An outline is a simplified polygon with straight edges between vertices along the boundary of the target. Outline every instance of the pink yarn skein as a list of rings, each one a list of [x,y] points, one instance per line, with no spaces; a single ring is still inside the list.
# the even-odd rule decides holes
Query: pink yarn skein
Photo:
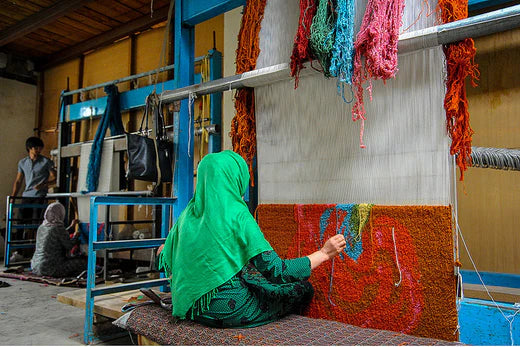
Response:
[[[394,77],[398,70],[397,66],[398,62],[398,51],[399,29],[402,24],[402,19],[404,8],[404,0],[368,0],[366,9],[360,30],[357,35],[355,44],[354,71],[352,84],[353,84],[356,100],[352,110],[352,121],[361,120],[360,139],[360,148],[366,148],[363,143],[364,123],[366,113],[363,98],[363,84],[369,80],[368,88],[370,99],[372,98],[372,85],[371,80],[381,79],[384,81]],[[362,56],[365,58],[363,65]]]

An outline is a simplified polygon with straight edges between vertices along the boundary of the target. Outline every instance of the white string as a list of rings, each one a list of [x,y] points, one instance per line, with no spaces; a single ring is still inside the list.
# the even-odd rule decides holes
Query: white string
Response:
[[[469,251],[468,247],[466,243],[459,225],[457,220],[456,222],[456,227],[458,230],[461,239],[469,258],[472,265],[481,283],[487,294],[495,306],[504,318],[509,324],[510,328],[511,345],[514,345],[513,331],[513,325],[512,325],[517,313],[520,312],[520,306],[515,313],[511,315],[507,315],[502,311],[501,307],[497,304],[492,295],[488,289],[482,278],[472,257]]]
[[[396,283],[393,284],[397,287],[401,284],[402,279],[402,275],[398,258],[397,248],[396,245],[396,241],[395,236],[394,227],[392,227],[392,235],[394,247],[396,261],[397,267],[399,271],[399,281]]]
[[[338,306],[332,301],[331,297],[331,294],[333,286],[334,267],[335,261],[335,256],[332,261],[330,277],[330,282],[329,286],[328,299],[329,303],[333,306]],[[338,234],[338,217],[337,208],[335,208],[334,211],[335,211],[336,229],[335,235],[336,234]]]
[[[192,158],[191,157],[190,149],[191,147],[190,145],[191,141],[191,132],[192,114],[192,110],[195,98],[196,98],[196,94],[192,92],[190,92],[189,95],[189,100],[188,111],[189,115],[188,134],[188,157]]]

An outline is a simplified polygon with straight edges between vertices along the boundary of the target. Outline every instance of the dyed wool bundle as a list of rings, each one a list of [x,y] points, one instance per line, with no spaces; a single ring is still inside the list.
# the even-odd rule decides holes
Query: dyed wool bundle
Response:
[[[254,98],[254,90],[250,88],[244,88],[238,90],[235,96],[235,103],[236,115],[232,120],[230,133],[232,140],[233,150],[242,156],[248,163],[253,186],[254,183],[252,167],[253,159],[256,154],[256,134]],[[254,70],[259,53],[259,33],[266,3],[266,0],[249,0],[245,6],[238,38],[238,45],[236,59],[236,74]]]
[[[364,327],[396,331],[414,335],[449,340],[456,340],[457,317],[452,257],[451,211],[449,207],[357,205],[310,204],[306,205],[260,205],[257,210],[257,217],[260,227],[275,250],[282,257],[292,258],[309,254],[320,248],[328,238],[338,233],[343,234],[347,240],[347,249],[336,258],[333,263],[327,263],[313,271],[310,280],[315,290],[315,295],[305,315],[314,318],[324,318]]]
[[[304,67],[304,62],[308,61],[313,59],[309,44],[310,31],[313,18],[316,12],[316,0],[300,0],[300,13],[298,30],[294,40],[293,52],[291,56],[291,61],[290,65],[291,69],[291,76],[295,78],[295,88],[298,87],[299,76],[300,72]]]
[[[328,0],[318,0],[318,5],[316,13],[312,21],[310,32],[310,44],[313,55],[317,58],[321,65],[323,70],[323,74],[327,77],[331,77],[330,66],[335,38],[335,12],[330,1]]]
[[[466,78],[471,76],[471,84],[476,87],[476,81],[479,77],[479,72],[477,66],[474,62],[476,51],[473,39],[466,39],[460,42],[447,45],[444,48],[447,65],[446,94],[444,102],[446,113],[447,131],[452,140],[450,151],[451,155],[456,155],[456,161],[460,171],[460,180],[462,181],[464,177],[464,172],[471,163],[471,147],[473,131],[470,126],[469,118],[468,105],[466,93]],[[468,0],[439,0],[438,5],[441,11],[441,16],[443,23],[446,23],[462,19],[467,18],[468,14]]]
[[[444,88],[444,58],[441,46],[400,56],[399,74],[384,85],[381,81],[373,81],[374,100],[365,106],[373,121],[365,134],[365,141],[370,140],[370,146],[364,150],[359,150],[359,130],[344,118],[353,108],[337,96],[336,81],[324,78],[320,73],[301,75],[298,89],[294,90],[294,81],[289,80],[255,88],[255,106],[258,154],[258,198],[261,203],[336,203],[363,202],[387,205],[448,205],[452,200],[452,166],[443,108]],[[260,36],[260,51],[256,68],[263,68],[290,61],[295,34],[298,29],[300,4],[299,0],[269,0],[266,5]],[[403,18],[404,28],[414,23],[413,29],[418,30],[435,25],[436,17],[421,15],[422,7],[413,0],[407,0]],[[366,0],[356,0],[356,33],[361,23]],[[430,7],[436,8],[436,1]]]
[[[354,0],[338,0],[336,10],[337,14],[336,29],[335,27],[336,35],[332,56],[330,70],[332,76],[336,76],[338,79],[338,92],[344,97],[344,91],[343,93],[344,83],[351,84],[352,80],[354,45],[353,39],[354,35],[354,25],[355,13]]]
[[[397,72],[397,46],[399,38],[399,29],[402,23],[402,18],[404,7],[404,0],[369,0],[360,30],[357,35],[355,45],[354,71],[353,82],[356,99],[352,112],[352,120],[361,120],[360,135],[360,146],[364,149],[363,139],[365,115],[366,113],[363,98],[363,85],[367,80],[378,79],[385,81],[394,77]],[[368,89],[370,97],[372,99],[372,83],[370,82]],[[365,58],[364,65],[361,57]]]

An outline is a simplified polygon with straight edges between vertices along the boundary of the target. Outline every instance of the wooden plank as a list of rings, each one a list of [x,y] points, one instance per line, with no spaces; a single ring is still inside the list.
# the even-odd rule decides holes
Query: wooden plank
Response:
[[[151,19],[149,15],[145,15],[139,18],[121,26],[109,32],[97,36],[72,47],[70,47],[50,56],[41,68],[45,69],[56,65],[68,60],[79,56],[85,52],[113,43],[116,40],[150,27],[155,24],[162,22],[167,18],[168,11],[168,7],[164,7],[154,12],[154,17]]]
[[[142,295],[142,293],[138,290],[134,290],[130,291],[122,292],[117,293],[102,295],[95,298],[94,313],[113,319],[117,319],[125,313],[120,311],[122,307],[129,302],[129,299]],[[59,302],[83,309],[85,309],[86,293],[86,289],[79,289],[58,294],[57,299]],[[164,294],[159,292],[158,288],[154,288],[154,291],[159,294]]]
[[[92,9],[100,13],[110,13],[111,17],[123,23],[127,23],[140,17],[142,14],[132,9],[125,8],[117,6],[120,5],[115,3],[114,4],[113,0],[101,1],[103,0],[99,0],[89,4],[87,7]]]
[[[520,289],[516,288],[512,288],[496,286],[486,286],[495,301],[514,303],[520,302]],[[469,298],[473,298],[485,300],[491,300],[484,287],[484,286],[476,284],[464,284],[464,296]]]
[[[520,197],[519,172],[478,168],[469,168],[463,182],[457,182],[458,196],[458,214],[461,230],[472,257],[480,271],[516,274],[520,274],[520,253],[517,248],[520,243],[520,233],[518,233]],[[471,126],[475,132],[472,146],[504,148],[520,148],[518,113],[520,102],[520,82],[518,78],[518,58],[520,54],[520,27],[509,31],[478,38],[475,42],[477,53],[475,61],[478,65],[481,77],[475,89],[468,84],[467,89]],[[472,269],[471,262],[461,243],[461,261],[465,269]]]
[[[87,31],[95,35],[99,34],[105,31],[111,30],[112,28],[102,23],[98,22],[91,18],[85,16],[76,12],[68,15],[59,19],[65,24],[73,25],[72,22],[76,23],[76,25],[84,27],[88,27]]]
[[[149,339],[142,335],[139,335],[137,336],[138,340],[138,345],[141,346],[160,346],[160,344],[159,344],[154,341]]]
[[[2,46],[37,29],[74,10],[83,6],[93,0],[63,0],[58,2],[54,5],[27,17],[16,24],[0,32],[0,46]]]

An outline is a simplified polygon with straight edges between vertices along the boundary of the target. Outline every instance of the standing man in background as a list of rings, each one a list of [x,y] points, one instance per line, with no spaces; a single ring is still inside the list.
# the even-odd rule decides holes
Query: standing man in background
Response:
[[[46,197],[48,190],[48,186],[56,181],[56,173],[52,160],[40,154],[45,144],[39,137],[29,137],[26,141],[26,149],[29,155],[19,161],[17,175],[13,185],[12,196],[17,196],[25,178],[25,188],[21,196],[27,198],[21,202],[25,204],[43,204],[44,202],[41,198]],[[20,212],[21,223],[26,224],[39,224],[44,209],[36,208],[22,208]],[[21,235],[17,235],[16,239],[35,239],[35,230],[29,229],[25,229],[22,238]]]
[[[20,160],[18,164],[18,172],[15,181],[13,185],[12,196],[16,196],[18,193],[25,177],[25,189],[22,194],[23,197],[33,197],[31,198],[45,197],[48,190],[48,185],[54,183],[56,179],[56,173],[53,162],[48,158],[40,154],[45,144],[39,137],[29,137],[26,141],[26,149],[29,155]]]

